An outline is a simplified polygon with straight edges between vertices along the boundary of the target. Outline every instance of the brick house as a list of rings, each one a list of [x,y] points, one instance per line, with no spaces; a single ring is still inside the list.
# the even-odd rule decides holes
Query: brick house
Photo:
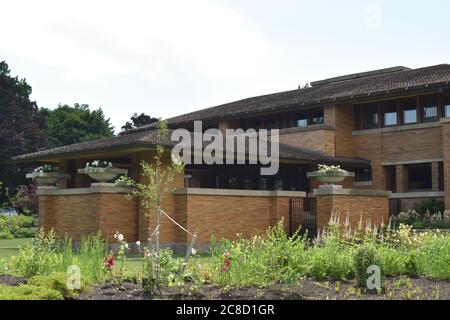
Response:
[[[184,175],[179,175],[173,185],[178,189],[163,202],[165,211],[187,228],[198,232],[200,243],[208,243],[210,236],[233,238],[239,233],[250,234],[274,224],[283,216],[287,230],[305,222],[306,213],[315,217],[317,228],[323,226],[331,211],[337,209],[352,214],[351,220],[355,221],[363,214],[378,224],[388,218],[388,214],[411,208],[418,202],[431,198],[445,200],[446,209],[450,207],[450,66],[446,64],[417,69],[397,67],[338,77],[311,83],[311,87],[250,98],[178,116],[168,120],[171,129],[180,128],[192,130],[194,120],[202,120],[204,129],[217,128],[224,132],[228,129],[279,129],[280,145],[279,173],[274,176],[262,177],[258,175],[258,165],[186,165]],[[53,227],[60,234],[67,233],[75,239],[100,229],[107,236],[119,229],[130,241],[145,240],[148,227],[155,222],[146,218],[138,200],[128,200],[123,196],[129,190],[109,185],[93,184],[90,178],[77,172],[87,162],[97,159],[111,161],[117,167],[128,169],[128,174],[135,179],[140,179],[139,164],[143,159],[151,161],[156,142],[155,124],[150,124],[111,138],[81,143],[19,156],[12,160],[18,163],[56,164],[71,177],[60,183],[59,189],[39,189],[39,207],[40,223],[47,228]],[[335,164],[355,173],[355,178],[346,178],[343,190],[316,191],[320,183],[306,178],[306,172],[315,170],[320,163]],[[189,238],[168,221],[163,221],[161,241],[177,249],[184,247]],[[176,142],[160,141],[166,148],[171,148]],[[296,222],[292,213],[297,206],[300,220]]]

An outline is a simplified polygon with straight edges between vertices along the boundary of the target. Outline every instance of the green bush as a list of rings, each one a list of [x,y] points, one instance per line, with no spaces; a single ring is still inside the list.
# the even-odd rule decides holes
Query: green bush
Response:
[[[424,275],[433,278],[450,280],[450,234],[434,233],[430,233],[423,234],[420,248],[417,249],[417,260],[418,268]]]
[[[27,245],[22,248],[21,249],[18,255],[11,258],[11,266],[14,271],[24,277],[31,277],[40,274],[49,274],[57,270],[58,265],[61,263],[61,257],[56,252],[56,237],[53,231],[51,231],[47,234],[41,228],[33,240],[32,244]]]
[[[35,235],[36,231],[37,220],[34,217],[22,215],[15,216],[0,216],[0,239],[25,238],[32,237]]]
[[[39,286],[32,285],[26,284],[27,285],[14,286],[10,286],[0,285],[0,300],[59,300],[64,299],[62,295],[59,291]]]
[[[49,275],[38,275],[30,278],[27,284],[57,291],[65,298],[73,298],[77,297],[81,293],[86,292],[90,289],[87,284],[81,276],[80,287],[79,289],[70,289],[67,285],[68,276],[67,273],[61,272],[57,272]]]
[[[421,214],[425,214],[428,210],[431,214],[440,213],[438,212],[443,213],[445,210],[445,205],[444,201],[435,199],[428,199],[423,201],[416,204],[414,208],[417,212]]]
[[[363,245],[358,248],[355,253],[354,258],[354,263],[356,280],[359,287],[365,287],[367,282],[368,277],[371,275],[367,273],[367,270],[370,266],[375,265],[379,266],[381,270],[383,266],[380,266],[380,261],[377,256],[377,253],[374,247],[367,245]]]

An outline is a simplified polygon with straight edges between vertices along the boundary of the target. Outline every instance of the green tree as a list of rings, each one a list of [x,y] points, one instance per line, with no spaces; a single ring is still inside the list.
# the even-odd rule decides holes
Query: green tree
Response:
[[[142,112],[139,116],[137,113],[134,113],[132,117],[129,119],[132,121],[127,121],[124,126],[120,128],[125,132],[133,129],[142,126],[156,122],[160,121],[159,120],[158,118],[154,118],[150,116],[143,113]]]
[[[55,109],[51,110],[43,107],[39,112],[46,118],[47,124],[46,132],[50,146],[55,147],[63,146],[86,141],[114,136],[114,128],[111,126],[110,119],[106,119],[104,114],[101,108],[91,111],[88,104],[76,104],[73,107],[68,105],[60,105]]]
[[[25,79],[21,79],[11,76],[9,68],[5,61],[0,61],[0,180],[4,183],[4,187],[14,190],[20,185],[26,183],[24,168],[7,162],[13,157],[18,155],[37,151],[46,147],[47,143],[46,137],[43,131],[45,127],[45,120],[39,112],[36,102],[30,100],[30,96],[32,89]],[[0,203],[6,201],[5,197],[0,195]]]

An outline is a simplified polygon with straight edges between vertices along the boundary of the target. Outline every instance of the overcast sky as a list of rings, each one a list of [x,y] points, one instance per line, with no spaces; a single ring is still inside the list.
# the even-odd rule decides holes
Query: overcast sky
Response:
[[[399,65],[418,67],[450,62],[449,22],[450,1],[444,0],[410,1],[354,0],[345,1],[295,0],[174,1],[170,0],[158,1],[97,1],[0,0],[0,60],[6,60],[13,74],[26,78],[33,88],[32,98],[41,106],[53,108],[60,103],[86,103],[96,108],[101,107],[118,130],[134,112],[144,112],[155,117],[168,117],[252,96],[297,88],[300,83],[351,73]]]

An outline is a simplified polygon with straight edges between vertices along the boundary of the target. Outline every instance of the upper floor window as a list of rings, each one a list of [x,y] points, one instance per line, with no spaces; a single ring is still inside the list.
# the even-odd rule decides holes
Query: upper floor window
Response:
[[[300,114],[297,118],[297,126],[300,127],[306,127],[308,124],[307,114]]]
[[[437,96],[428,96],[421,98],[422,100],[422,113],[423,121],[426,122],[434,121],[438,120],[438,105]]]
[[[445,117],[450,117],[450,98],[446,98],[444,101]]]
[[[324,123],[324,115],[323,110],[319,110],[319,111],[312,112],[311,124],[313,125],[322,124]]]
[[[408,124],[417,123],[417,112],[416,108],[412,109],[407,109],[403,111],[403,120],[404,124]]]
[[[376,106],[371,106],[373,107],[368,107],[368,109],[365,114],[365,125],[366,129],[371,129],[379,127],[379,115]]]

